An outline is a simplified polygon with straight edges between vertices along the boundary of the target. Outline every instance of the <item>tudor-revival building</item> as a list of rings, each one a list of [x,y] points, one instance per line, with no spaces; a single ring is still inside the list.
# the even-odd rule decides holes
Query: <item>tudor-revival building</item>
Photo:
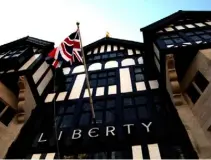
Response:
[[[80,158],[126,158],[141,159],[146,158],[150,159],[171,158],[210,158],[210,130],[211,120],[209,114],[211,114],[209,105],[211,88],[209,83],[211,75],[211,49],[208,49],[211,41],[210,31],[211,23],[211,12],[192,12],[180,11],[172,15],[141,29],[144,37],[144,43],[140,43],[131,41],[111,38],[107,36],[95,42],[84,47],[87,63],[89,78],[96,117],[96,124],[92,123],[87,87],[85,81],[85,73],[83,64],[75,63],[72,67],[65,63],[61,68],[56,70],[47,64],[44,59],[49,51],[53,48],[53,43],[30,37],[26,37],[0,47],[0,98],[1,102],[0,115],[0,143],[6,145],[0,145],[0,158],[27,158],[31,159]]]
[[[159,72],[160,72],[159,77],[161,90],[165,92],[167,90],[176,109],[178,114],[184,125],[191,141],[200,158],[211,158],[211,135],[210,131],[211,121],[211,112],[210,108],[211,96],[211,84],[209,83],[211,80],[211,25],[211,11],[179,11],[161,20],[141,29],[143,33],[145,46],[145,51],[144,55],[145,65],[150,65],[154,62]],[[150,67],[146,67],[147,69],[151,69]],[[150,74],[150,71],[146,72]]]
[[[54,47],[54,43],[49,42],[37,39],[30,37],[25,37],[18,40],[7,44],[0,47],[0,158],[4,158],[8,150],[11,145],[18,137],[20,132],[22,132],[22,129],[28,120],[33,121],[29,118],[33,110],[39,103],[43,101],[42,96],[45,87],[48,83],[50,79],[53,75],[53,73],[49,66],[44,62],[44,58],[47,53]]]

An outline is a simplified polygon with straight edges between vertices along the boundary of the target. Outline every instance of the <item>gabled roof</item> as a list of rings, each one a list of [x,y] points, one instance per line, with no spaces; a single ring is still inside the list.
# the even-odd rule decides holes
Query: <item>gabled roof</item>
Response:
[[[149,31],[161,28],[169,25],[170,24],[174,23],[175,20],[179,20],[179,19],[184,17],[189,18],[194,18],[198,19],[203,18],[211,18],[211,11],[188,11],[180,10],[168,16],[153,23],[140,29],[140,31]]]
[[[126,40],[114,38],[109,37],[105,37],[101,39],[99,39],[99,40],[85,46],[84,45],[84,50],[87,50],[97,45],[106,44],[110,43],[113,44],[128,45],[133,45],[139,47],[143,46],[144,44],[142,42],[138,42]]]
[[[47,41],[40,39],[28,36],[25,36],[25,37],[18,39],[8,43],[4,44],[0,46],[0,51],[4,51],[6,49],[7,51],[7,47],[8,48],[19,45],[26,43],[24,42],[28,42],[35,43],[37,41],[43,42],[47,44],[48,43],[50,45],[54,45],[54,42]]]

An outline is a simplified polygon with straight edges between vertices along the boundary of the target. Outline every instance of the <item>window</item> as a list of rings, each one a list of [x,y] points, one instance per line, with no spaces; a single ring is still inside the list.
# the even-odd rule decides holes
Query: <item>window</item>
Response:
[[[185,33],[186,36],[190,36],[195,35],[191,32],[189,32]]]
[[[204,32],[202,31],[196,31],[195,34],[200,35],[200,34],[204,34]]]
[[[98,56],[94,56],[94,60],[98,60],[102,57],[99,55]]]
[[[195,84],[197,85],[202,92],[205,90],[209,83],[209,81],[199,72],[198,71],[194,79]]]
[[[113,123],[115,119],[114,111],[112,110],[107,110],[106,113],[106,118],[105,116],[106,123]]]
[[[125,108],[124,111],[124,121],[127,122],[135,121],[136,119],[136,112],[135,108]]]
[[[207,40],[211,39],[211,36],[207,34],[203,34],[205,35],[201,35],[202,38],[206,40]]]
[[[123,60],[122,60],[121,64],[122,66],[126,66],[135,65],[135,63],[134,59],[130,58],[128,58]]]
[[[109,99],[111,100],[107,100],[107,104],[106,107],[107,109],[114,108],[116,103],[117,102],[113,99]]]
[[[135,75],[135,79],[138,83],[138,81],[143,81],[144,79],[144,75],[142,73],[138,73],[136,74]]]
[[[85,71],[84,66],[85,65],[79,65],[81,66],[76,66],[74,69],[72,73],[80,73]]]
[[[144,81],[144,74],[142,72],[143,69],[140,67],[136,67],[135,69],[134,67],[135,81],[137,82]]]
[[[116,84],[116,75],[115,71],[109,71],[105,72],[101,72],[97,74],[96,73],[92,73],[90,76],[90,85],[92,88],[104,86],[108,85],[112,85]]]
[[[138,96],[134,98],[136,106],[137,105],[141,105],[146,104],[147,100],[148,99],[144,96]]]
[[[197,36],[191,36],[190,38],[194,41],[201,41],[201,38]]]
[[[100,63],[95,63],[91,65],[90,64],[88,71],[92,71],[99,70],[102,68],[102,64]]]
[[[192,83],[191,83],[189,87],[187,89],[187,93],[189,97],[192,101],[193,103],[197,103],[196,102],[200,96],[200,94],[196,89]]]
[[[137,108],[138,110],[138,115],[139,119],[147,119],[149,117],[146,107],[142,106]]]
[[[174,38],[173,40],[177,43],[184,43],[185,41],[181,38]]]
[[[12,107],[8,106],[3,102],[2,102],[0,98],[0,123],[1,121],[4,125],[8,126],[8,125],[14,117],[16,112],[15,111]]]
[[[124,98],[123,102],[124,106],[132,106],[133,104],[133,99],[131,98]]]
[[[65,115],[64,117],[63,115],[62,123],[61,121],[60,128],[62,128],[71,127],[72,125],[73,115]]]
[[[91,123],[91,114],[88,112],[84,113],[82,113],[80,118],[79,125],[87,125]]]
[[[108,54],[104,54],[103,56],[102,54],[102,59],[107,59],[108,58]]]
[[[193,80],[187,89],[187,93],[189,97],[192,101],[193,103],[197,103],[196,102],[199,98],[200,96],[206,88],[208,86],[209,82],[202,74],[198,71],[193,79]]]
[[[164,40],[164,42],[166,45],[170,45],[174,43],[173,42],[171,39],[168,39]]]
[[[118,62],[116,61],[108,61],[107,63],[106,61],[105,68],[105,69],[108,68],[114,68],[118,67]]]
[[[112,53],[110,54],[109,55],[110,58],[115,58],[116,57],[116,53]]]

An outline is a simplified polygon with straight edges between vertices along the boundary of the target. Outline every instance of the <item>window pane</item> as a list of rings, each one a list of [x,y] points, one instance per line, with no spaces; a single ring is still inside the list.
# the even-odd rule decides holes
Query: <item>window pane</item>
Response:
[[[103,116],[102,112],[95,112],[96,120],[97,123],[102,123],[103,117]]]
[[[142,69],[140,68],[135,68],[134,72],[137,73],[141,73],[142,71]]]
[[[64,112],[64,106],[59,106],[59,109],[58,114],[63,114]]]
[[[75,105],[71,105],[73,106],[68,106],[66,112],[67,113],[73,113],[75,108]]]
[[[96,56],[95,55],[94,60],[99,60],[100,59],[100,55]]]
[[[124,98],[124,106],[129,106],[133,105],[132,98]]]
[[[142,104],[146,104],[147,100],[148,99],[144,96],[137,96],[139,97],[135,97],[135,104],[138,105]]]
[[[119,57],[123,57],[124,55],[124,54],[120,52],[121,53],[117,53],[118,58]]]
[[[115,100],[108,100],[107,103],[107,108],[113,108],[115,105]]]
[[[70,89],[72,85],[70,83],[65,85],[66,90],[69,90]]]
[[[184,43],[185,41],[181,38],[176,38],[173,40],[177,43]]]
[[[115,76],[115,72],[114,71],[110,71],[109,73],[108,71],[108,76],[111,76],[109,77],[114,76]]]
[[[211,30],[206,30],[206,32],[211,33]]]
[[[96,101],[94,104],[94,108],[97,109],[104,109],[105,102],[103,101]]]
[[[196,31],[198,32],[194,32],[199,35],[200,34],[204,34],[204,32],[202,31]]]
[[[201,38],[197,36],[191,36],[190,38],[195,41],[201,41]]]
[[[1,100],[0,103],[0,114],[6,106],[5,105]]]
[[[172,38],[180,37],[178,35],[171,35],[171,39]]]
[[[116,57],[116,53],[111,53],[110,56],[110,58],[112,58]]]
[[[203,35],[201,35],[201,37],[207,40],[207,39],[211,39],[211,36],[207,34]]]
[[[99,79],[98,82],[98,86],[105,86],[106,84],[106,79]]]
[[[141,119],[149,118],[148,115],[146,108],[144,106],[142,107],[138,107],[138,117]]]
[[[102,59],[107,59],[108,57],[107,53],[106,55],[105,53],[103,56],[102,54]]]
[[[209,83],[209,81],[199,72],[198,71],[194,79],[194,80],[196,84],[200,89],[202,92],[204,91]]]
[[[97,78],[97,74],[91,74],[90,78],[92,79],[96,79]]]
[[[96,87],[97,81],[98,80],[91,80],[90,83],[90,87]]]
[[[101,78],[106,77],[108,75],[105,73],[100,73],[98,77]]]
[[[136,74],[135,77],[136,81],[143,81],[144,79],[144,75],[139,73],[140,74]]]
[[[200,95],[193,85],[194,84],[190,84],[190,85],[187,90],[187,93],[190,98],[194,104],[196,101],[197,101],[200,96]]]
[[[184,34],[187,36],[190,36],[195,35],[191,32],[189,32]]]
[[[167,40],[164,40],[164,42],[166,45],[170,45],[173,44],[173,41],[169,39],[165,39]]]
[[[83,111],[90,111],[90,106],[91,108],[90,103],[86,102],[85,102],[83,105]]]
[[[113,110],[111,111],[106,111],[106,123],[110,123],[114,122],[115,114],[114,116],[114,111]]]
[[[15,110],[10,107],[8,107],[8,108],[0,118],[0,120],[3,124],[8,125],[13,118],[14,118],[15,114]]]
[[[71,76],[70,78],[69,76],[66,80],[66,82],[71,82],[72,80]]]
[[[88,125],[90,122],[90,117],[91,119],[90,114],[91,113],[83,113],[81,116],[79,123],[79,125]]]
[[[115,78],[111,77],[109,78],[108,79],[108,85],[114,85],[115,83]]]
[[[127,121],[132,121],[136,120],[136,115],[135,108],[126,108],[128,109],[124,109],[124,120]]]
[[[72,123],[73,115],[65,115],[63,118],[62,122],[60,126],[61,128],[70,127],[72,126]]]
[[[59,115],[58,117],[56,117],[55,121],[56,125],[56,129],[57,128],[60,122],[61,118]]]

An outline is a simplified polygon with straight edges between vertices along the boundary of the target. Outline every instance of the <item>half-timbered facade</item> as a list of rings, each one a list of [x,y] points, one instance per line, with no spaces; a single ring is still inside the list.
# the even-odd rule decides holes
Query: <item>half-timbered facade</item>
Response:
[[[211,11],[181,11],[181,10],[167,17],[141,29],[143,33],[146,51],[144,57],[146,65],[151,65],[154,60],[155,67],[160,73],[159,75],[160,85],[163,91],[167,90],[180,118],[185,126],[192,143],[200,158],[210,158],[211,143],[210,126],[211,126],[210,111],[210,81],[211,69],[210,71],[211,53],[210,49],[211,41]]]
[[[84,65],[77,62],[72,65],[65,63],[58,69],[52,68],[45,60],[46,55],[53,47],[53,43],[30,37],[24,38],[0,47],[0,91],[5,91],[0,93],[0,140],[5,146],[0,145],[0,158],[12,158],[47,159],[64,158],[70,159],[77,158],[105,158],[152,159],[169,158],[210,158],[210,133],[211,127],[210,110],[211,88],[210,83],[211,63],[211,52],[209,48],[211,41],[211,12],[201,12],[179,11],[142,29],[144,39],[144,43],[106,37],[96,41],[84,47],[91,90],[96,118],[96,123],[92,123],[90,107]]]
[[[61,68],[56,70],[52,69],[53,78],[47,74],[48,70],[44,72],[42,69],[38,72],[34,72],[35,77],[34,81],[39,82],[39,77],[47,77],[52,80],[42,88],[43,92],[39,94],[39,85],[34,84],[39,96],[44,101],[39,103],[35,113],[31,116],[30,120],[22,130],[18,138],[10,148],[6,158],[36,158],[40,159],[45,158],[141,158],[198,158],[184,128],[174,109],[168,94],[162,96],[163,92],[160,89],[158,80],[159,72],[156,70],[146,75],[147,69],[143,58],[144,48],[144,44],[136,42],[106,37],[84,47],[87,63],[90,84],[96,117],[96,124],[91,123],[91,114],[83,64],[76,63],[72,66],[65,64]],[[45,68],[44,61],[39,62],[39,68]],[[148,67],[154,67],[154,64]]]
[[[46,54],[53,48],[54,44],[50,42],[45,41],[31,37],[25,37],[18,40],[4,45],[0,47],[0,144],[0,157],[4,158],[8,150],[8,149],[18,136],[24,126],[27,122],[32,112],[36,107],[39,103],[43,101],[41,97],[45,88],[49,82],[52,78],[53,74],[52,70],[49,66],[44,60]]]

